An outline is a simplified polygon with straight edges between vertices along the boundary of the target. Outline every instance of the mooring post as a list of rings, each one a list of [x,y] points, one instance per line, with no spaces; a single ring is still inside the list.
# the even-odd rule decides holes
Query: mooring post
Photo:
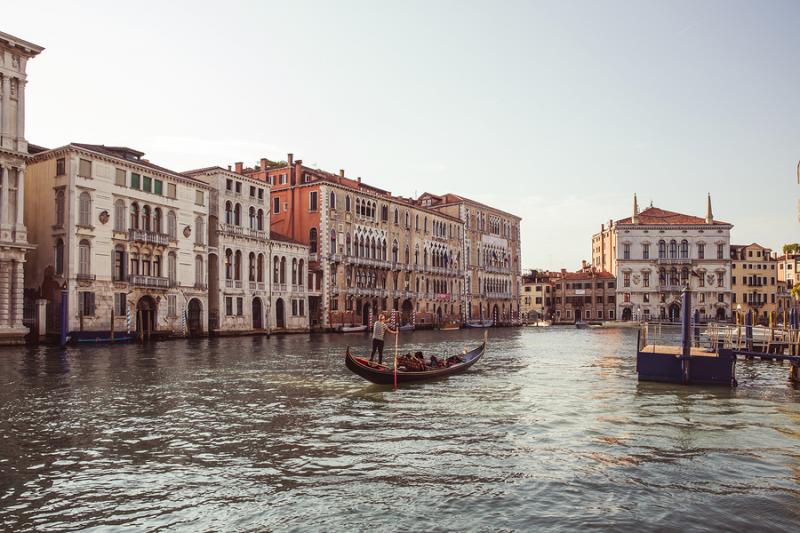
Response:
[[[691,293],[688,285],[684,287],[682,294],[681,319],[681,338],[682,352],[681,363],[683,383],[688,384],[690,380],[690,373],[691,335],[690,325],[691,309]]]
[[[694,346],[699,348],[700,344],[700,315],[699,310],[695,309],[693,317],[694,325],[694,331],[693,329],[694,337]]]
[[[753,310],[749,309],[745,317],[745,326],[746,348],[749,352],[753,350],[753,327],[752,329],[753,322],[753,318],[752,311]]]

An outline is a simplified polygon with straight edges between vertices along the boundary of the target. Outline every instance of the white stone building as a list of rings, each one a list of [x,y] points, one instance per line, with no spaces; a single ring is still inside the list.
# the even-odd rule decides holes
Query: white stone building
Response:
[[[305,289],[308,263],[308,247],[301,244],[270,239],[269,183],[218,167],[209,167],[184,173],[208,184],[212,188],[209,215],[209,332],[219,334],[253,333],[276,331],[308,331],[308,303]]]
[[[612,273],[617,279],[617,320],[648,319],[661,319],[677,321],[681,314],[681,290],[688,283],[692,291],[692,306],[699,311],[702,320],[726,320],[731,318],[731,279],[730,234],[732,224],[714,220],[709,195],[706,217],[702,218],[668,211],[651,206],[640,213],[635,195],[632,216],[601,227],[601,231],[593,236],[592,243],[593,266]]]
[[[23,323],[24,306],[23,275],[26,252],[32,248],[28,243],[24,217],[24,190],[26,163],[28,159],[28,146],[25,137],[25,86],[27,82],[26,66],[28,60],[39,54],[44,48],[0,31],[0,344],[17,344],[23,342],[28,329]]]
[[[25,219],[31,242],[38,247],[29,257],[25,270],[25,285],[48,300],[47,333],[63,333],[62,317],[70,338],[91,340],[126,336],[128,332],[142,337],[204,334],[208,306],[206,272],[208,211],[210,188],[206,183],[155,165],[143,158],[143,153],[129,148],[73,143],[56,149],[37,149],[30,161],[26,178]]]

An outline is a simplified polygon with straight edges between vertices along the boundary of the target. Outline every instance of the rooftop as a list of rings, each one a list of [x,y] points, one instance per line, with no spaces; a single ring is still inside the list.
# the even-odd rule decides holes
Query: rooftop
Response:
[[[705,219],[700,217],[683,214],[654,207],[648,207],[639,213],[637,225],[707,225]],[[616,224],[621,225],[633,225],[632,217],[628,217],[617,221]],[[711,225],[720,226],[730,226],[731,224],[721,221],[713,220]]]

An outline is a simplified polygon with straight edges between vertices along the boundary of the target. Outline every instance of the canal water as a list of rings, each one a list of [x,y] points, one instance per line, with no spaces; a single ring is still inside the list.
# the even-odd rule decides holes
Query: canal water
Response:
[[[787,383],[788,366],[758,361],[739,364],[739,389],[693,388],[636,382],[634,331],[618,329],[521,328],[491,330],[488,353],[470,372],[444,381],[407,386],[398,391],[371,385],[347,371],[342,361],[346,343],[365,349],[369,340],[363,334],[227,338],[106,347],[12,349],[0,352],[0,529],[17,531],[268,530],[504,531],[597,527],[636,531],[646,529],[745,530],[749,529],[796,530],[800,521],[800,391]],[[452,354],[477,345],[481,330],[401,334],[402,349]]]

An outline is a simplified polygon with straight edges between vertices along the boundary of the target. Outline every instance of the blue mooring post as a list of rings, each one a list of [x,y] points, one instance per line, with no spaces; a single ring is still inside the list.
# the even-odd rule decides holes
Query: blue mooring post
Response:
[[[690,291],[687,285],[683,290],[682,294],[681,323],[681,336],[682,352],[681,363],[683,383],[688,385],[690,378],[690,365],[691,343],[690,316],[691,318],[691,304]]]
[[[60,344],[63,348],[67,343],[68,315],[68,290],[61,290],[61,313]]]

